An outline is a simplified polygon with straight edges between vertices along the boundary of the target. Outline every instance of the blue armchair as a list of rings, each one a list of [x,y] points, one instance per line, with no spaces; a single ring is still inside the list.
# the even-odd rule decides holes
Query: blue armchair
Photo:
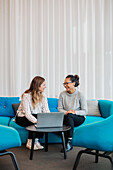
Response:
[[[1,125],[0,126],[0,137],[1,135],[0,142],[0,156],[9,155],[11,156],[14,166],[16,170],[19,170],[19,166],[18,165],[14,154],[12,153],[14,152],[6,151],[6,149],[8,149],[21,146],[21,140],[18,132],[13,128]]]
[[[113,160],[111,156],[110,155],[113,151],[113,101],[112,101],[102,100],[104,101],[99,101],[99,106],[103,108],[101,108],[102,113],[101,114],[105,119],[98,122],[93,123],[79,127],[76,131],[75,134],[76,136],[75,145],[79,147],[83,147],[87,149],[83,150],[79,151],[79,152],[75,161],[75,163],[73,169],[74,170],[76,170],[81,156],[84,153],[88,154],[95,155],[95,160],[96,164],[98,162],[98,158],[99,156],[102,157],[109,159],[112,165],[112,169],[113,167]],[[101,151],[101,153],[98,152]],[[96,153],[95,151],[96,149]]]

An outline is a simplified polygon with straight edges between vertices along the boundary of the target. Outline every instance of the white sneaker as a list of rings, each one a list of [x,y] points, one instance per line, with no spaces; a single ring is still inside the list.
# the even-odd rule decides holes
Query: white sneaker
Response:
[[[31,150],[32,144],[32,140],[30,139],[28,139],[26,146],[27,148]],[[36,144],[34,144],[34,149],[32,150],[38,150],[38,148]]]
[[[44,148],[40,143],[38,140],[40,139],[36,138],[35,141],[35,143],[38,149],[44,149]]]

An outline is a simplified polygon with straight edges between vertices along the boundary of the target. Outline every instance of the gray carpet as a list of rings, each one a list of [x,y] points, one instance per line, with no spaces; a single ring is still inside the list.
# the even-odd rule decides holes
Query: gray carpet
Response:
[[[12,150],[15,155],[19,166],[20,170],[72,170],[76,156],[78,152],[81,148],[73,147],[75,148],[71,151],[67,153],[67,158],[65,161],[63,153],[60,152],[62,145],[60,144],[49,144],[49,150],[50,151],[46,152],[43,150],[34,151],[33,160],[29,160],[30,152],[24,145],[22,147],[18,148],[10,149],[11,152]],[[77,170],[111,170],[111,164],[109,160],[104,158],[99,158],[99,163],[94,163],[94,156],[84,154],[81,158],[78,166]],[[9,156],[2,156],[4,157],[0,157],[0,170],[14,170],[14,168],[11,160]]]

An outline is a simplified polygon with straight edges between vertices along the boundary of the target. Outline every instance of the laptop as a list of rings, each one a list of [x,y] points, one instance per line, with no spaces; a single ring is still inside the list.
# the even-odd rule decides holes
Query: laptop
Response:
[[[64,126],[63,125],[64,113],[62,112],[51,112],[49,113],[38,113],[37,116],[37,123],[35,127],[38,128],[51,128],[55,127],[55,128]]]

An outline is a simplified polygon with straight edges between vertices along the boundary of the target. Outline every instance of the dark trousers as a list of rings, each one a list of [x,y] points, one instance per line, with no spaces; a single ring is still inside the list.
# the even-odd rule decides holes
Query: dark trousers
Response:
[[[65,135],[66,141],[68,138],[72,138],[73,137],[73,133],[74,127],[76,127],[80,125],[84,122],[85,118],[84,116],[77,115],[70,113],[66,115],[65,114],[63,124],[71,127],[72,128],[68,131],[67,132]]]
[[[20,117],[16,116],[15,119],[16,123],[21,126],[24,127],[30,126],[31,125],[35,125],[33,123],[28,120],[24,115],[24,117]],[[44,133],[40,132],[42,133],[36,133],[36,138],[43,138]],[[29,134],[28,139],[32,139],[32,132],[29,132]],[[35,114],[32,115],[37,118],[37,115]]]

